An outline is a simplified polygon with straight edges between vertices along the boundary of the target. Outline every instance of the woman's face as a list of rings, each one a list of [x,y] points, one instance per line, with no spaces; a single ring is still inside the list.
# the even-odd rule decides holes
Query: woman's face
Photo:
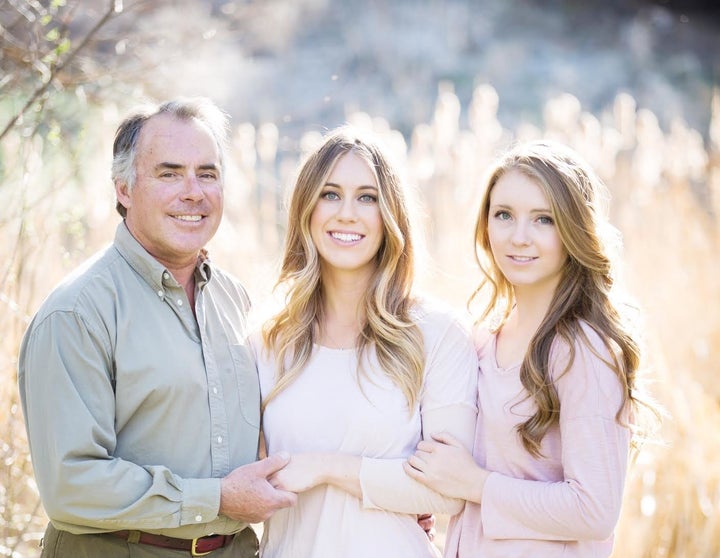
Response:
[[[495,184],[490,194],[488,221],[488,236],[494,260],[507,280],[517,289],[527,287],[555,289],[560,280],[562,271],[568,256],[556,226],[549,202],[545,194],[536,181],[516,170],[511,170],[502,175]]]
[[[379,191],[376,179],[367,162],[351,150],[339,158],[322,189],[310,218],[310,228],[311,236],[320,256],[322,273],[364,273],[369,277],[375,269],[376,256],[384,237],[383,224],[378,201]]]

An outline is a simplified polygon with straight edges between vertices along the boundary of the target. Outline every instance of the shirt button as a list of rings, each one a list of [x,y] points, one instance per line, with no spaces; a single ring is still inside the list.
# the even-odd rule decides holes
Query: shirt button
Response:
[[[159,297],[163,297],[164,293],[163,290],[159,290],[158,289],[157,294]]]
[[[163,278],[167,280],[170,276],[168,272],[164,272],[163,274]]]
[[[222,443],[223,439],[221,436],[218,436],[217,439],[217,443],[220,444]]]
[[[217,394],[218,392],[218,391],[217,387],[214,387],[212,388],[213,394]]]
[[[178,306],[182,306],[183,305],[183,301],[180,299],[178,299],[177,302]]]
[[[200,515],[196,515],[195,517],[195,521],[198,522],[202,522],[202,516]]]

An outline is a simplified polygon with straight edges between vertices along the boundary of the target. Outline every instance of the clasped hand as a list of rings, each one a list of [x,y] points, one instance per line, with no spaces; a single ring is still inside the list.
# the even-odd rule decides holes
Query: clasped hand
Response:
[[[296,493],[300,493],[308,490],[322,483],[321,472],[323,468],[316,454],[293,454],[288,464],[281,469],[277,471],[268,479],[271,485],[277,489]]]
[[[432,441],[426,440],[420,442],[414,454],[403,464],[406,474],[417,481],[446,496],[477,502],[481,501],[482,489],[489,472],[477,465],[471,453],[454,437],[448,433],[444,432],[432,435]]]

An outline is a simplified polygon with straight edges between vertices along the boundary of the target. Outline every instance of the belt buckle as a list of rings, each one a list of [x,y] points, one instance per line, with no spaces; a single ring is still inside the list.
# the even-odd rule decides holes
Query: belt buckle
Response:
[[[196,548],[197,543],[199,539],[204,537],[197,537],[192,539],[191,544],[191,555],[194,556],[204,556],[210,554],[211,551],[205,552],[198,552]]]

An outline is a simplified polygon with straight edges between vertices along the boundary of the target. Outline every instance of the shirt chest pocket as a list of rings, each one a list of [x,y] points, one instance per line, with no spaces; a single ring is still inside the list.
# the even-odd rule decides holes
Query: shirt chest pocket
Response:
[[[241,413],[246,422],[254,427],[259,428],[260,424],[260,390],[255,360],[249,348],[245,345],[231,345],[230,350],[233,368],[232,372],[235,379],[235,384],[234,388],[238,397],[238,404]]]

